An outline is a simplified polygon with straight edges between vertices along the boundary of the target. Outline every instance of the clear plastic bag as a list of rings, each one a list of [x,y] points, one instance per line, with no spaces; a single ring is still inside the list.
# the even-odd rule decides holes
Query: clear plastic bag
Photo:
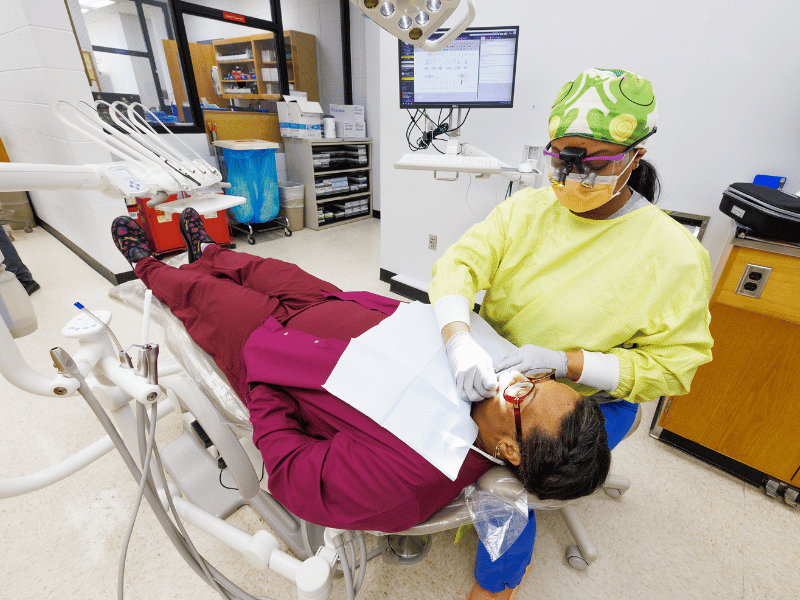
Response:
[[[502,496],[480,488],[473,484],[464,489],[465,500],[477,533],[484,547],[487,551],[492,561],[497,560],[516,540],[528,524],[528,496],[523,487],[520,492]]]

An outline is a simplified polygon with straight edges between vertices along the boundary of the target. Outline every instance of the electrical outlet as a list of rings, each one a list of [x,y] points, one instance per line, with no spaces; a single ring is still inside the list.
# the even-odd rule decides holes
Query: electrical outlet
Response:
[[[429,244],[428,246],[430,250],[436,250],[437,244],[437,236],[430,234],[429,237]]]
[[[745,267],[739,282],[734,293],[757,299],[761,296],[762,291],[770,275],[772,268],[748,263]]]

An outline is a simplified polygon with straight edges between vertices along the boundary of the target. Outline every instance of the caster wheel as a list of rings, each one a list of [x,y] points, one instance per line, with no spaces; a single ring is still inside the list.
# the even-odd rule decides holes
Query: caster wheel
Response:
[[[292,235],[292,231],[289,229],[285,229],[284,232],[287,237]]]
[[[32,228],[29,226],[27,227],[25,227],[24,230],[26,233],[30,233],[32,232]]]
[[[250,237],[248,237],[247,240],[250,245],[254,245],[255,243],[255,239]]]
[[[624,492],[621,490],[614,488],[603,488],[604,492],[609,496],[613,498],[618,498],[622,496]]]
[[[585,571],[589,567],[588,562],[584,558],[580,550],[577,545],[572,545],[567,548],[566,554],[566,558],[570,566],[574,569],[581,571]]]

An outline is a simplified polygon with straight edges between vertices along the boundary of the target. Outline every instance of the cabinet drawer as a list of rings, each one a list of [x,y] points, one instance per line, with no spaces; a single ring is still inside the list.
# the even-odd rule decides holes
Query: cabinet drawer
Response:
[[[720,287],[715,301],[734,307],[795,322],[800,324],[800,258],[776,254],[748,248],[736,247],[728,260],[730,267],[718,285]],[[756,299],[734,293],[748,263],[772,268],[772,272],[763,288],[760,298]]]

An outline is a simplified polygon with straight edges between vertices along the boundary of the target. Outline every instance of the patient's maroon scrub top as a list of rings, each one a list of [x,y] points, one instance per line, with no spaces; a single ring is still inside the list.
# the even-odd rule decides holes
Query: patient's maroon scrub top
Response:
[[[283,327],[271,316],[250,336],[243,350],[243,391],[252,388],[245,396],[254,430],[254,443],[262,453],[268,476],[268,487],[273,496],[297,516],[313,523],[337,528],[389,532],[403,531],[424,521],[455,498],[463,488],[488,470],[493,464],[473,451],[469,452],[455,482],[451,480],[391,433],[322,387],[348,344],[333,337],[316,337],[302,331],[304,318],[319,326],[319,315],[300,313]],[[328,311],[337,322],[364,323],[362,334],[396,309],[399,302],[365,292],[336,293],[330,301],[308,310],[313,312]]]

